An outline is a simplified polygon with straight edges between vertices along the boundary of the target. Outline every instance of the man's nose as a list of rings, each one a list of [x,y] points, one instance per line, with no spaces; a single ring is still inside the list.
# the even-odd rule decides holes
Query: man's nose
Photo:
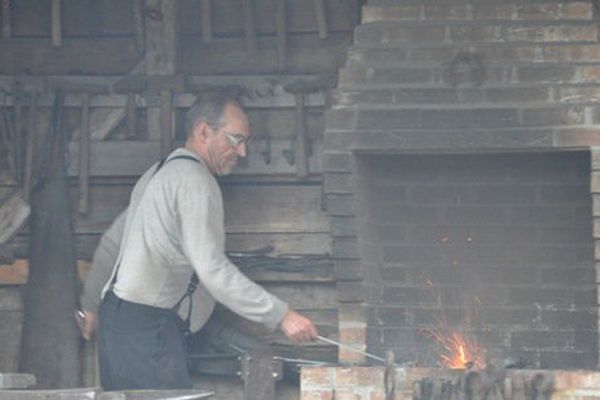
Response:
[[[235,147],[235,153],[239,155],[241,157],[246,157],[247,153],[246,143],[242,143]]]

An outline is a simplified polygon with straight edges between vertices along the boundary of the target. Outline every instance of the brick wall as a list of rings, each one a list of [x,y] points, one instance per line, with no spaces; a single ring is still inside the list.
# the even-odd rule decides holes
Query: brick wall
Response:
[[[533,153],[572,150],[589,152],[599,145],[600,46],[592,1],[502,1],[370,0],[363,9],[362,24],[356,28],[353,46],[348,49],[326,118],[323,161],[324,184],[331,224],[340,309],[340,340],[360,348],[390,345],[402,347],[415,341],[414,331],[399,337],[398,326],[414,327],[431,316],[427,313],[385,314],[383,307],[371,307],[382,300],[398,305],[419,297],[421,289],[380,285],[394,273],[400,283],[415,277],[396,265],[405,262],[435,270],[439,281],[449,282],[461,275],[472,277],[466,266],[484,262],[487,279],[508,285],[504,280],[527,281],[525,286],[480,293],[506,307],[536,301],[541,309],[525,308],[507,315],[501,308],[485,316],[490,320],[508,319],[513,333],[500,332],[500,346],[508,350],[520,347],[535,364],[552,366],[557,358],[569,360],[590,351],[597,354],[597,316],[595,291],[586,285],[595,282],[594,260],[600,253],[593,250],[590,220],[578,219],[592,207],[584,203],[585,185],[589,183],[590,164],[583,156],[574,161],[567,155],[509,156],[510,163],[524,168],[506,179],[501,191],[495,185],[499,158],[482,156],[483,161],[473,162],[483,154]],[[369,207],[381,196],[368,180],[358,179],[356,172],[368,162],[364,154],[414,155],[412,172],[424,174],[429,167],[421,160],[440,160],[428,154],[474,154],[471,167],[437,168],[450,175],[436,185],[406,186],[386,194],[397,197],[399,210],[391,214],[415,221],[412,228],[388,227],[384,234],[394,238],[394,244],[379,248],[375,240],[382,231],[371,217],[379,211]],[[454,245],[447,241],[433,252],[424,243],[446,229],[454,211],[455,225],[448,240],[478,235],[476,241]],[[548,221],[561,218],[561,204],[556,203],[556,215],[544,199],[576,199],[578,203],[567,212],[573,219],[553,228]],[[467,193],[445,187],[480,172],[480,181],[462,185]],[[427,203],[431,198],[447,201],[446,220],[436,219],[441,205]],[[341,362],[361,362],[366,360],[356,353],[340,351]],[[440,268],[455,257],[462,266],[459,274]],[[511,244],[511,256],[504,247],[479,244],[499,238]],[[460,197],[475,203],[467,212],[455,206]],[[482,225],[473,232],[460,225],[475,219]],[[596,355],[586,355],[579,366],[594,366]],[[567,178],[560,168],[580,171]],[[529,219],[542,221],[538,228],[524,222]],[[519,227],[502,225],[518,220]],[[594,197],[594,216],[600,214]],[[562,186],[549,182],[560,177]],[[358,196],[366,186],[368,196]],[[561,268],[551,266],[562,259]],[[401,164],[409,159],[398,156]],[[533,165],[523,161],[534,158]]]
[[[465,380],[466,373],[461,370],[437,370],[421,368],[396,368],[391,375],[395,379],[388,378],[388,388],[390,397],[386,397],[385,372],[384,367],[304,367],[301,372],[301,400],[328,400],[341,399],[364,400],[381,400],[385,399],[402,400],[418,399],[417,383],[422,380],[451,382],[455,389],[461,386],[460,380]],[[496,384],[502,398],[511,399],[525,399],[541,397],[553,400],[565,399],[574,400],[590,400],[600,398],[600,374],[592,371],[567,371],[511,370],[504,372],[502,378],[481,386],[487,390]],[[538,388],[548,386],[548,393],[535,395],[527,391],[532,384]],[[484,398],[489,395],[484,390],[480,393],[466,395],[462,393],[452,393],[452,397],[463,397],[468,398],[480,396]],[[437,393],[434,388],[431,398],[446,398],[440,394],[439,387]],[[394,385],[395,391],[389,390]]]
[[[368,322],[368,348],[381,355],[385,349],[393,349],[400,360],[417,362],[421,365],[435,366],[439,360],[440,349],[429,333],[437,331],[449,335],[455,330],[474,335],[481,346],[534,367],[555,368],[595,368],[597,362],[596,291],[589,177],[590,169],[589,153],[566,153],[402,156],[366,156],[359,159],[356,172],[363,185],[358,195],[363,262],[371,267],[368,282],[374,293],[365,303]]]

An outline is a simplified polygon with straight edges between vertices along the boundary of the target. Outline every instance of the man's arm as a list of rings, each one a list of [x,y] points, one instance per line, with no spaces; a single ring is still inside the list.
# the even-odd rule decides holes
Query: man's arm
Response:
[[[80,298],[81,310],[76,313],[76,321],[82,335],[87,340],[91,339],[98,324],[98,310],[101,300],[101,296],[102,290],[110,277],[113,268],[117,260],[119,252],[119,247],[124,228],[126,211],[123,211],[113,222],[109,228],[102,236],[94,253],[90,269],[84,283],[84,289]]]
[[[220,192],[212,191],[210,182],[204,182],[200,179],[188,179],[183,186],[178,188],[177,205],[180,216],[180,229],[182,249],[196,271],[200,280],[214,298],[239,315],[272,328],[279,327],[287,337],[294,341],[306,341],[317,337],[316,329],[311,320],[290,309],[288,305],[245,276],[225,255],[224,250],[225,235],[222,217],[223,213]]]

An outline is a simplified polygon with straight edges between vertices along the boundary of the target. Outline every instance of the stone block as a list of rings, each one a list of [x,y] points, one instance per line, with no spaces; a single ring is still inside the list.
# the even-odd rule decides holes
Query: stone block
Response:
[[[593,4],[587,1],[575,1],[573,2],[565,2],[562,6],[562,17],[565,19],[580,19],[590,21],[594,20],[594,15]]]
[[[381,7],[365,5],[362,9],[362,24],[379,21],[413,21],[421,19],[422,15],[422,5],[418,4],[408,4],[406,5],[401,5]]]
[[[0,373],[0,389],[26,389],[34,387],[36,384],[36,380],[34,375],[25,373]]]

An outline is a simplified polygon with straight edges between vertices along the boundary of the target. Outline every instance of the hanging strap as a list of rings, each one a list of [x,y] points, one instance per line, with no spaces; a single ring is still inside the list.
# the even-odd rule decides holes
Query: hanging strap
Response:
[[[185,326],[186,334],[190,334],[190,325],[193,300],[192,296],[198,285],[199,281],[195,271],[190,278],[186,291],[184,294],[171,309],[177,314],[184,300],[189,296],[189,305],[186,319],[183,321]],[[167,163],[177,159],[187,159],[195,162],[199,162],[197,159],[191,156],[183,155],[179,155],[169,159],[165,158],[161,159],[156,168],[152,176],[153,178],[159,170]],[[111,292],[117,280],[118,273],[120,266],[120,262],[116,268],[114,275],[109,287],[109,291]]]

